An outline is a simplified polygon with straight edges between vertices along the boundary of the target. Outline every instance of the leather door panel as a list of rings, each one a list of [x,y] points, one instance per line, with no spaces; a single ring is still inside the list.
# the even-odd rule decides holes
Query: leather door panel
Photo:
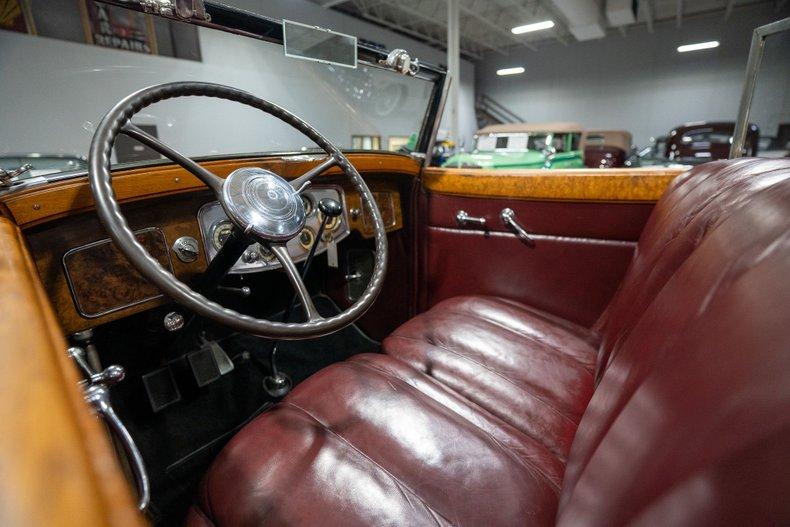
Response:
[[[423,307],[427,308],[446,298],[469,294],[498,296],[520,301],[585,326],[591,326],[611,299],[629,264],[640,233],[653,207],[653,203],[542,201],[523,199],[454,196],[430,193],[426,201],[428,225],[425,235],[427,250],[425,256]],[[506,207],[513,208],[518,219],[535,238],[534,248],[522,243],[503,223],[498,214]],[[476,227],[460,227],[454,217],[460,209],[472,216],[486,218],[487,233]]]

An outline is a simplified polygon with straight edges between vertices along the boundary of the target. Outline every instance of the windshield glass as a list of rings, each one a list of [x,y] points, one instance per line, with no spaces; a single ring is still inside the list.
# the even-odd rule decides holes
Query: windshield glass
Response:
[[[402,150],[413,145],[425,119],[434,83],[361,63],[354,69],[285,57],[282,46],[207,28],[187,25],[89,1],[100,12],[72,13],[59,19],[50,38],[46,24],[38,23],[36,37],[21,31],[0,30],[0,71],[5,72],[0,87],[0,123],[0,162],[4,167],[28,160],[31,154],[57,162],[41,163],[22,177],[82,168],[93,133],[103,116],[118,100],[143,87],[171,81],[207,81],[243,89],[283,107],[304,119],[338,147],[345,149]],[[214,99],[189,97],[158,103],[140,111],[132,121],[187,156],[308,151],[317,148],[311,141],[272,116],[236,103]],[[157,159],[161,156],[122,135],[116,142],[112,158],[114,165]],[[68,34],[66,20],[77,24]]]

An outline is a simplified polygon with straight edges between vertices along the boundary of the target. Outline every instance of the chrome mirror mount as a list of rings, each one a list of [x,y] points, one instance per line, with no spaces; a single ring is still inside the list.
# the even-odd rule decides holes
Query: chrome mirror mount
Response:
[[[380,59],[378,63],[404,75],[416,76],[420,69],[420,62],[418,58],[412,59],[409,53],[403,49],[398,48],[391,51],[388,55],[386,59]]]

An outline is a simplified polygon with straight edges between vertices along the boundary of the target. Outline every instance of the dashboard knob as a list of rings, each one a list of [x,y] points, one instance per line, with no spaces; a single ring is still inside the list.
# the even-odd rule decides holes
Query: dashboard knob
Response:
[[[184,327],[185,323],[185,319],[180,313],[176,312],[171,312],[165,315],[163,322],[166,329],[171,332],[179,330]]]
[[[340,216],[342,213],[342,206],[339,201],[335,200],[331,198],[322,198],[318,203],[318,207],[322,214],[329,218]]]
[[[257,250],[249,249],[243,253],[242,258],[242,262],[249,264],[257,262],[260,258],[260,254]]]

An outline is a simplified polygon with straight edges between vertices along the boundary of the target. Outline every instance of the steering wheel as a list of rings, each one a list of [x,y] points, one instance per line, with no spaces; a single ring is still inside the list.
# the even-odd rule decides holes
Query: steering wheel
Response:
[[[241,331],[265,337],[289,340],[313,338],[334,332],[354,322],[370,308],[382,288],[387,262],[387,247],[385,227],[374,199],[364,180],[342,152],[306,122],[281,107],[241,90],[217,84],[198,82],[175,82],[152,86],[133,93],[119,102],[105,115],[93,136],[89,157],[89,180],[99,218],[120,251],[139,272],[168,296],[196,314]],[[269,248],[281,264],[299,298],[307,321],[298,323],[275,322],[248,316],[215,303],[179,280],[148,253],[137,240],[121,211],[112,186],[110,165],[112,148],[118,134],[125,134],[152,148],[193,174],[210,188],[236,228],[212,262],[226,261],[232,266],[248,245],[256,241]],[[242,168],[234,171],[224,180],[131,123],[131,118],[142,109],[157,102],[183,96],[205,96],[233,101],[258,109],[279,119],[304,134],[328,154],[328,159],[290,182],[270,171],[260,168]],[[364,292],[354,304],[336,316],[324,318],[319,314],[285,245],[288,240],[298,235],[304,226],[306,217],[300,193],[309,186],[312,179],[335,165],[339,166],[358,192],[372,220],[375,239],[375,258],[372,276]],[[216,277],[224,276],[225,268]],[[210,263],[207,274],[213,271]]]

